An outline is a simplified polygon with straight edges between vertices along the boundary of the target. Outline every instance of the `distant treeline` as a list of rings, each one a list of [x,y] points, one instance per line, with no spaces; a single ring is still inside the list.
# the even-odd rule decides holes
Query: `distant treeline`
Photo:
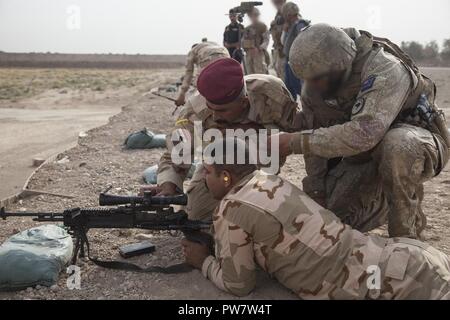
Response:
[[[185,62],[185,56],[181,55],[136,55],[114,54],[69,54],[47,53],[10,53],[0,52],[0,67],[17,67],[40,68],[95,68],[134,69],[177,68],[183,66]]]
[[[143,69],[166,68],[177,68],[182,67],[185,63],[186,55],[146,55],[106,54],[70,54],[48,53],[8,53],[0,51],[0,67],[18,67],[41,68],[101,68],[124,69]],[[406,52],[417,62],[419,66],[445,66],[450,67],[450,39],[445,39],[441,47],[435,40],[424,44],[415,41],[401,42],[401,48]]]
[[[401,43],[401,48],[413,58],[419,65],[424,66],[450,66],[450,39],[445,39],[441,47],[439,45],[436,41],[429,42],[424,45],[416,41],[404,42]]]

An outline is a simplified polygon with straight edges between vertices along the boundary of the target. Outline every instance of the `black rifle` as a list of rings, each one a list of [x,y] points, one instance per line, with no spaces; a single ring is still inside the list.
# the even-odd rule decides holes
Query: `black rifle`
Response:
[[[72,264],[76,264],[77,257],[85,257],[85,249],[87,249],[88,258],[97,265],[108,268],[129,270],[143,272],[177,273],[191,271],[190,267],[184,264],[180,264],[169,267],[159,267],[155,266],[144,269],[134,264],[118,261],[101,261],[90,257],[87,233],[91,229],[123,228],[128,229],[136,228],[149,230],[172,231],[181,231],[188,240],[207,245],[212,255],[213,239],[209,234],[201,231],[210,228],[210,223],[189,220],[187,214],[183,211],[175,211],[171,205],[187,205],[187,196],[183,194],[169,197],[155,197],[147,193],[143,196],[119,196],[102,193],[99,198],[100,207],[115,206],[110,208],[90,208],[84,209],[80,208],[68,209],[61,213],[28,213],[24,212],[16,213],[7,213],[4,208],[0,208],[0,217],[4,220],[9,217],[32,217],[35,222],[62,222],[69,232],[75,239],[75,246]]]

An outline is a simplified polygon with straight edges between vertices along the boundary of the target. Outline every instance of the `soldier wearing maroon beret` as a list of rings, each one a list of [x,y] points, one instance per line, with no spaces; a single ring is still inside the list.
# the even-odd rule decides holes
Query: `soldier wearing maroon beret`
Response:
[[[242,66],[232,58],[223,58],[213,62],[203,69],[198,78],[197,85],[198,92],[189,98],[173,128],[184,135],[190,137],[192,142],[194,137],[194,121],[201,121],[203,130],[214,128],[221,130],[242,128],[243,129],[254,128],[277,129],[290,132],[298,131],[297,118],[299,108],[282,81],[278,78],[268,75],[254,75],[244,76]],[[188,197],[188,204],[186,210],[191,219],[208,219],[217,205],[205,184],[204,171],[200,165],[196,170],[186,190]],[[170,133],[168,139],[168,150],[163,155],[159,163],[157,192],[161,195],[173,195],[183,189],[183,183],[192,164],[174,164],[171,158],[173,144]]]

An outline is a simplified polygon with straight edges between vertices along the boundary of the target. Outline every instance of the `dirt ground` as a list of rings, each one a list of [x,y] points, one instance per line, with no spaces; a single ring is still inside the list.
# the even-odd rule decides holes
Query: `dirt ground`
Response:
[[[164,133],[175,119],[171,115],[173,107],[170,102],[136,92],[121,99],[122,112],[112,117],[107,125],[88,131],[86,137],[79,138],[77,146],[59,155],[58,159],[68,158],[63,163],[53,162],[46,165],[32,177],[30,184],[32,188],[72,194],[75,199],[63,199],[43,195],[25,199],[7,209],[11,211],[28,211],[44,210],[59,211],[66,208],[95,206],[98,201],[97,194],[110,186],[115,194],[129,194],[137,192],[142,182],[142,171],[149,166],[156,164],[163,150],[145,150],[131,151],[123,149],[122,144],[128,134],[146,127],[156,133]],[[69,290],[66,286],[67,275],[62,273],[57,285],[50,288],[28,289],[24,291],[12,293],[0,293],[0,299],[227,299],[233,297],[218,290],[197,271],[179,275],[141,274],[103,269],[87,261],[80,261],[81,271],[81,290]],[[165,233],[147,233],[140,230],[96,230],[89,233],[91,244],[94,254],[104,259],[119,259],[118,247],[124,244],[136,242],[144,238],[150,238],[158,247],[154,254],[134,258],[130,260],[143,266],[156,264],[167,265],[181,261],[181,249],[179,245],[179,237],[174,237]],[[441,175],[426,185],[426,196],[424,207],[429,223],[425,233],[425,240],[450,255],[450,220],[446,217],[450,212],[450,170],[448,166]],[[247,298],[254,299],[291,299],[296,297],[267,276],[260,274],[257,289]],[[450,118],[450,69],[425,69],[426,73],[437,82],[439,88],[438,99],[439,104]],[[305,174],[302,157],[298,156],[289,158],[281,174],[298,186]],[[24,219],[10,219],[0,222],[0,242],[19,231],[37,225],[30,220]],[[174,82],[180,74],[180,70],[174,70],[162,75],[156,71],[148,71],[148,77],[160,82]],[[26,108],[21,99],[9,105],[14,109],[16,104],[20,107]],[[382,235],[384,230],[378,230]]]
[[[0,142],[0,195],[0,200],[19,192],[30,174],[36,169],[31,166],[33,158],[40,158],[45,159],[76,146],[79,134],[107,123],[110,116],[119,113],[123,106],[131,103],[152,86],[162,81],[170,71],[165,69],[149,73],[141,70],[118,71],[114,70],[70,69],[0,69],[0,123],[2,130],[2,138]]]

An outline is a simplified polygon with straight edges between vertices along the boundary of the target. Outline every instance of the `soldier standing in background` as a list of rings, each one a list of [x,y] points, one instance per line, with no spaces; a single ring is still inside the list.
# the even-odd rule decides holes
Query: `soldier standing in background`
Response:
[[[242,64],[243,56],[241,49],[241,40],[244,27],[241,23],[238,22],[238,13],[231,8],[229,12],[229,16],[231,23],[225,28],[224,37],[223,43],[224,47],[228,49],[230,57]]]
[[[283,51],[283,46],[281,40],[282,32],[283,34],[284,20],[281,11],[282,6],[286,3],[286,0],[271,0],[276,9],[277,13],[274,19],[271,23],[270,31],[273,41],[272,59],[274,68],[278,77],[285,81],[285,69],[286,57]]]
[[[260,12],[256,7],[248,14],[251,24],[244,29],[242,40],[242,47],[245,51],[245,66],[247,74],[268,74],[268,67],[267,60],[270,60],[267,50],[270,39],[270,34],[266,25],[259,20],[260,16]]]
[[[285,57],[284,61],[285,77],[284,82],[285,80],[286,85],[294,98],[295,99],[300,96],[302,83],[300,79],[294,74],[289,64],[289,54],[292,45],[295,39],[302,29],[309,25],[310,21],[305,20],[301,17],[299,8],[294,2],[288,2],[283,5],[281,9],[281,13],[283,17],[285,23],[281,41],[283,45],[283,52]]]
[[[194,70],[196,66],[201,70],[209,64],[214,61],[220,58],[229,57],[229,54],[227,49],[214,42],[208,42],[207,39],[203,39],[201,44],[194,44],[188,55],[186,65],[186,69],[182,84],[180,88],[180,92],[178,97],[175,102],[176,106],[180,106],[185,104],[186,98],[186,94],[190,87],[193,81],[194,77]]]

